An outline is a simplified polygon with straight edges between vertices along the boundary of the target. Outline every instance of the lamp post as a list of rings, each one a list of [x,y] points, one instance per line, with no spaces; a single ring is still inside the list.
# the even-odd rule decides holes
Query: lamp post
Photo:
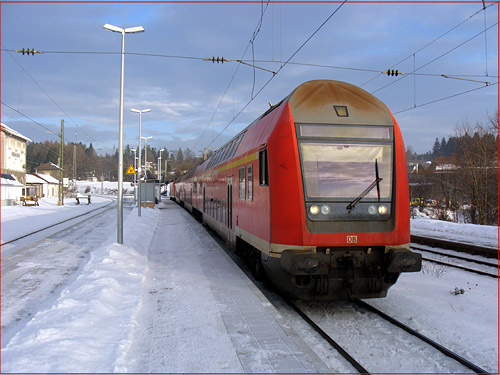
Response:
[[[134,204],[137,200],[137,193],[136,188],[137,178],[137,166],[136,159],[137,161],[136,153],[136,149],[131,149],[131,150],[134,154],[134,168],[136,173],[134,175]]]
[[[141,138],[145,140],[145,152],[144,169],[144,176],[145,182],[147,179],[147,141],[148,139],[152,139],[152,136],[148,136],[150,137],[143,137]]]
[[[117,218],[117,240],[118,244],[123,244],[123,106],[124,84],[124,59],[125,37],[125,33],[133,33],[144,32],[144,28],[141,26],[126,28],[122,28],[108,24],[104,24],[103,28],[113,32],[117,32],[122,34],[121,57],[121,67],[120,90],[119,128],[119,137],[118,180],[118,195]]]
[[[161,159],[162,161],[161,153],[166,150],[162,149],[161,149],[159,150],[158,165],[158,178],[160,185],[161,183]]]
[[[138,110],[136,109],[131,109],[131,111],[135,113],[139,113],[139,145],[138,152],[139,156],[138,163],[138,168],[137,172],[138,180],[138,215],[140,218],[141,214],[141,175],[142,169],[141,159],[142,147],[141,143],[142,138],[141,133],[142,135],[142,113],[146,113],[151,111],[151,109]]]

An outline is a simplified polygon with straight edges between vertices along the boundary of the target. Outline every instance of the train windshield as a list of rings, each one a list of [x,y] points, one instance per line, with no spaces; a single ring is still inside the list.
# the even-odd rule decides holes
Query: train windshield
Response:
[[[387,200],[391,200],[392,182],[392,142],[371,139],[370,141],[361,142],[351,141],[337,141],[301,140],[299,144],[304,182],[307,197],[314,199],[330,199],[351,200],[356,198],[371,185],[376,178],[378,173],[379,181],[377,189],[372,189],[362,198],[367,200],[376,199]]]

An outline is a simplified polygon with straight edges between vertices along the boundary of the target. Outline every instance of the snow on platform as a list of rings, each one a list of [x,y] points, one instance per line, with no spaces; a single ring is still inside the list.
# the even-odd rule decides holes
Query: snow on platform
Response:
[[[294,340],[287,334],[276,320],[281,318],[276,310],[255,286],[219,246],[186,211],[172,203],[168,203],[160,225],[156,231],[149,255],[149,268],[145,281],[143,307],[137,319],[137,326],[134,333],[135,341],[128,355],[115,370],[130,372],[268,372],[289,372],[296,373],[325,371],[327,367],[321,364],[316,369],[312,362],[317,362],[317,358],[311,359],[307,358]]]

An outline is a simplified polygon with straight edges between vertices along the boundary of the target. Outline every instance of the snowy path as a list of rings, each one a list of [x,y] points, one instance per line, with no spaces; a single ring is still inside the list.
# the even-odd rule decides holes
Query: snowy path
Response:
[[[142,309],[137,319],[138,324],[134,334],[134,342],[125,361],[126,366],[117,370],[131,372],[216,372],[263,372],[267,373],[286,372],[298,373],[311,372],[332,372],[314,353],[313,354],[291,328],[287,333],[279,322],[281,318],[276,310],[255,286],[223,251],[213,238],[188,214],[176,204],[169,204],[167,210],[163,210],[161,224],[157,229],[149,255],[149,268],[145,283]]]
[[[197,258],[201,256],[198,233],[192,233],[192,228],[188,223],[194,220],[183,211],[174,217],[169,214],[174,210],[181,211],[180,207],[171,205],[168,210],[163,210],[162,221],[154,234],[154,240],[150,250],[148,263],[149,267],[144,286],[142,309],[138,317],[138,326],[135,330],[134,342],[123,369],[127,372],[173,372],[183,371],[196,372],[243,372],[228,336],[219,334],[224,330],[224,325],[211,301],[212,297],[209,287],[202,279],[203,271],[200,267]],[[188,233],[179,233],[177,228],[189,229]],[[179,216],[184,219],[178,223]],[[200,331],[200,324],[205,327]]]

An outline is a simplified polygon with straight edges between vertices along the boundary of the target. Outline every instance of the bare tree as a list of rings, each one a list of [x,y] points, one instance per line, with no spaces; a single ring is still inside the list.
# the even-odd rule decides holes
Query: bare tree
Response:
[[[486,127],[479,123],[472,127],[469,123],[465,123],[456,129],[461,154],[457,156],[457,161],[460,167],[460,185],[464,194],[469,201],[470,205],[470,216],[471,222],[481,224],[491,224],[495,223],[497,218],[498,196],[497,192],[498,186],[498,159],[497,155],[498,145],[498,139],[494,135],[491,127]]]

